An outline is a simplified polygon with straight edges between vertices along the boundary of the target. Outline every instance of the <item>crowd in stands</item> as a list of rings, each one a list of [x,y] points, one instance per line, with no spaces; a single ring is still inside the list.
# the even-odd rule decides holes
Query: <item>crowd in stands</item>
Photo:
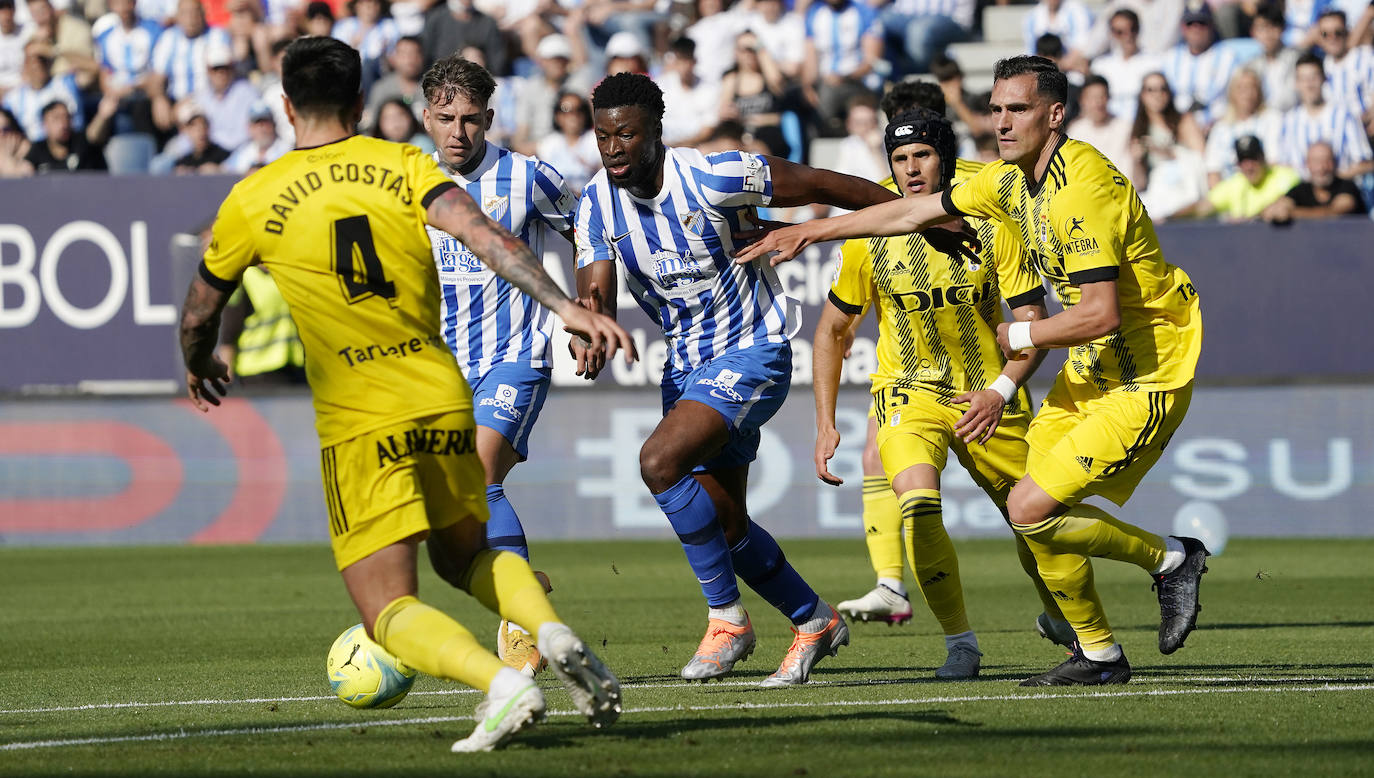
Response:
[[[454,51],[485,66],[499,79],[489,140],[550,161],[576,189],[599,169],[587,94],[605,74],[629,70],[651,74],[664,89],[666,143],[714,149],[736,146],[808,162],[813,138],[842,138],[834,166],[870,178],[886,177],[879,98],[890,85],[909,78],[938,82],[967,158],[994,159],[996,146],[987,93],[972,93],[949,45],[980,38],[981,0],[616,0],[0,0],[0,178],[88,169],[153,174],[248,173],[293,148],[292,130],[282,107],[279,65],[284,46],[298,34],[333,35],[361,51],[366,95],[362,132],[432,149],[421,122],[425,100],[419,81],[429,63]],[[1092,142],[1133,181],[1156,220],[1190,215],[1277,221],[1365,211],[1374,203],[1374,8],[1368,0],[1091,0],[1040,0],[1022,16],[1023,46],[1054,61],[1071,76],[1068,135]]]

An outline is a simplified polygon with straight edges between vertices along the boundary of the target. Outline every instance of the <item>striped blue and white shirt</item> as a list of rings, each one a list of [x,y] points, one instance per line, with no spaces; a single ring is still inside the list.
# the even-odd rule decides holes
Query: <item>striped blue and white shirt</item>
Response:
[[[214,46],[229,48],[233,41],[227,31],[221,28],[208,28],[196,38],[188,38],[180,26],[173,26],[162,33],[154,46],[151,68],[167,79],[167,94],[175,102],[200,90],[209,90],[208,72],[206,61],[207,52]]]
[[[1296,169],[1306,178],[1308,174],[1306,166],[1306,154],[1309,147],[1317,141],[1324,141],[1331,145],[1338,170],[1345,169],[1357,163],[1374,158],[1369,141],[1357,116],[1347,106],[1325,102],[1314,115],[1300,104],[1284,114],[1280,134],[1283,153],[1277,161]]]
[[[1299,43],[1310,27],[1316,24],[1318,19],[1323,12],[1334,4],[1329,0],[1286,0],[1283,4],[1286,27],[1282,35],[1283,42],[1289,46],[1295,46]]]
[[[1027,53],[1034,53],[1036,40],[1044,34],[1053,34],[1059,37],[1066,52],[1087,50],[1093,23],[1093,16],[1086,6],[1076,0],[1063,0],[1057,12],[1052,16],[1047,5],[1039,2],[1024,18],[1023,35]]]
[[[1176,107],[1182,112],[1197,110],[1197,117],[1205,127],[1217,119],[1225,109],[1225,97],[1230,78],[1239,65],[1235,56],[1229,48],[1214,45],[1197,55],[1192,55],[1185,44],[1179,44],[1162,57],[1161,71],[1173,89]]]
[[[1223,180],[1238,171],[1238,165],[1234,145],[1239,138],[1248,135],[1256,136],[1261,141],[1267,161],[1278,162],[1280,155],[1280,129],[1282,116],[1277,112],[1264,107],[1260,112],[1245,119],[1222,119],[1216,122],[1208,133],[1205,151],[1206,172],[1219,174]]]
[[[930,16],[942,16],[950,19],[966,30],[971,29],[975,10],[975,0],[895,0],[887,7],[894,13],[913,17]]]
[[[331,32],[332,37],[348,44],[358,50],[362,59],[366,61],[379,61],[392,51],[401,34],[394,19],[388,18],[379,19],[360,39],[355,41],[359,34],[360,22],[356,17],[345,17],[336,22]]]
[[[772,198],[771,170],[764,157],[738,150],[705,155],[691,148],[666,148],[662,190],[652,200],[642,200],[611,184],[604,169],[584,188],[577,212],[577,264],[580,269],[596,261],[617,260],[623,265],[629,288],[646,314],[664,328],[669,364],[688,371],[719,355],[758,344],[788,341],[788,305],[775,272],[766,262],[738,266],[730,255],[736,246],[732,233],[754,224],[754,208],[768,206]]]
[[[53,101],[62,101],[70,110],[73,129],[80,130],[85,126],[79,89],[73,73],[67,73],[53,78],[41,88],[35,90],[26,83],[22,83],[4,96],[3,105],[13,113],[28,139],[35,143],[46,139],[46,132],[41,121],[41,110]]]
[[[1363,45],[1352,48],[1338,61],[1331,56],[1326,56],[1323,65],[1326,81],[1324,88],[1326,101],[1331,102],[1345,102],[1348,107],[1362,114],[1374,104],[1374,47]]]
[[[131,84],[148,71],[151,65],[153,49],[162,29],[160,24],[151,20],[139,18],[132,28],[127,29],[117,22],[107,27],[93,39],[102,69],[111,72],[116,83],[120,85]]]
[[[485,374],[496,363],[522,363],[534,368],[551,367],[552,313],[489,268],[458,239],[432,227],[427,227],[442,289],[441,322],[443,336],[470,383]],[[546,228],[560,233],[571,229],[576,198],[568,191],[559,173],[547,164],[488,142],[481,162],[469,175],[451,174],[487,215],[528,244],[534,255],[542,260]]]
[[[862,39],[867,36],[882,36],[882,30],[876,11],[865,3],[849,2],[842,10],[836,11],[825,2],[815,2],[807,10],[805,21],[805,33],[817,50],[819,74],[847,76],[858,68],[864,61]]]

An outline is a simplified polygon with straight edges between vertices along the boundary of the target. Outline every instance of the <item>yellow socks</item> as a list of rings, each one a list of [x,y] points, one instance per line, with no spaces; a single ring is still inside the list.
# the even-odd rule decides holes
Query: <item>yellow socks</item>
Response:
[[[1030,538],[1025,541],[1037,560],[1040,576],[1066,621],[1073,627],[1082,648],[1087,651],[1107,649],[1116,644],[1094,585],[1094,578],[1091,562],[1087,557],[1076,553],[1060,552]]]
[[[376,641],[406,664],[432,676],[458,681],[485,692],[489,690],[492,680],[505,665],[493,654],[481,646],[470,632],[452,618],[410,595],[393,600],[378,616],[373,631]]]
[[[946,635],[954,635],[970,631],[963,598],[957,558],[953,544],[943,524],[940,494],[939,490],[917,489],[905,492],[899,497],[906,536],[907,549],[912,568],[924,598]]]
[[[1165,541],[1159,536],[1119,520],[1095,506],[1080,503],[1070,508],[1062,515],[1031,526],[1013,525],[1017,532],[1025,537],[1032,538],[1061,552],[1070,552],[1089,557],[1101,557],[1132,563],[1149,572],[1154,572],[1163,561],[1166,549]]]
[[[546,622],[560,622],[542,585],[534,575],[527,561],[514,552],[486,549],[476,555],[469,569],[464,588],[483,605],[506,620],[516,622],[532,635],[538,635],[540,626]]]
[[[864,476],[862,496],[863,510],[862,514],[867,548],[873,568],[879,578],[889,578],[901,581],[903,577],[902,554],[902,536],[903,518],[897,497],[885,476]]]
[[[1019,534],[1014,533],[1018,557],[1023,569],[1032,580],[1037,593],[1041,601],[1044,612],[1048,617],[1057,621],[1066,621],[1057,601],[1050,593],[1040,574],[1037,559],[1024,537]]]

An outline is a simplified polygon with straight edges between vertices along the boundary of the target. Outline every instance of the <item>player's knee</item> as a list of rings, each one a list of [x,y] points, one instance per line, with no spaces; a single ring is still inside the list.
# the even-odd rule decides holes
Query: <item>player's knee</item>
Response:
[[[682,475],[678,472],[679,468],[671,455],[657,448],[642,447],[639,458],[641,478],[652,494],[658,494],[666,490],[681,479]]]
[[[1044,520],[1045,516],[1040,515],[1030,496],[1023,490],[1013,489],[1007,498],[1006,515],[1013,525],[1020,526],[1027,526],[1036,524]]]

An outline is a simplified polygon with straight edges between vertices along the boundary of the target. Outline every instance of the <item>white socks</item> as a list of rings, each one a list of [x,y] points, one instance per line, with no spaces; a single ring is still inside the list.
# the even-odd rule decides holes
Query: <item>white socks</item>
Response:
[[[947,650],[952,649],[954,645],[962,643],[970,646],[976,650],[978,649],[978,642],[975,634],[972,630],[961,633],[944,636]]]
[[[877,584],[891,590],[904,597],[908,595],[903,583],[900,579],[889,578],[880,576],[877,580]]]
[[[1186,552],[1182,542],[1172,536],[1165,536],[1166,551],[1163,560],[1157,569],[1152,572],[1156,575],[1166,574],[1178,568],[1186,558]]]
[[[508,667],[503,667],[492,680],[488,693],[490,697],[499,698],[508,697],[532,683],[531,679],[515,669]]]
[[[1123,652],[1121,648],[1118,644],[1113,644],[1106,649],[1083,649],[1083,653],[1085,657],[1091,660],[1101,662],[1113,662],[1123,658]]]
[[[798,632],[815,634],[822,631],[830,622],[834,614],[830,606],[823,600],[818,600],[818,604],[811,618],[802,624],[795,626]]]
[[[748,622],[748,616],[739,599],[733,602],[723,606],[708,608],[708,618],[723,620],[737,626],[745,626]]]

